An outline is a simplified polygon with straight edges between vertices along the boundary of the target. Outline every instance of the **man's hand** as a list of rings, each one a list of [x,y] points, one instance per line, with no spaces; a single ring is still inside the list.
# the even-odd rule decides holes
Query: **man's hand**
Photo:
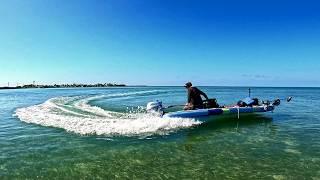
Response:
[[[184,106],[184,110],[192,110],[193,109],[193,105],[190,103],[186,103],[185,108]]]

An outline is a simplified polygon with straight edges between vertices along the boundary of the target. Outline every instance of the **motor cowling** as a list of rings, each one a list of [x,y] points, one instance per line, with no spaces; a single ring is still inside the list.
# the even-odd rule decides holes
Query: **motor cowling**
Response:
[[[161,114],[163,113],[163,109],[162,102],[160,101],[156,101],[154,102],[150,102],[148,103],[146,108],[147,112],[152,113],[161,113]]]

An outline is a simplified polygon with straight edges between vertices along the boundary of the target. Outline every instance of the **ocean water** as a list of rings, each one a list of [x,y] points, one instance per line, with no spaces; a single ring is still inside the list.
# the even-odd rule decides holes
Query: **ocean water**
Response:
[[[165,105],[184,104],[186,99],[186,90],[181,87],[127,87],[120,88],[35,89],[0,90],[0,179],[71,179],[84,179],[88,178],[103,179],[244,179],[320,179],[320,88],[252,88],[252,96],[264,99],[284,98],[288,96],[294,97],[291,103],[284,102],[272,113],[241,115],[239,120],[234,116],[226,116],[212,117],[203,123],[197,119],[165,119],[144,113],[147,102],[161,99]],[[247,88],[235,87],[200,87],[210,96],[218,99],[219,104],[233,104],[248,95]]]

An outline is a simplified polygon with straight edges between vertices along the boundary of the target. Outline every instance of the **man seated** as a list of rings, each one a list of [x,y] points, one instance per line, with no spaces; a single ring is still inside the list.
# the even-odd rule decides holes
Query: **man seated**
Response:
[[[204,108],[203,101],[201,97],[201,95],[204,96],[208,101],[208,99],[207,95],[196,87],[193,87],[191,82],[187,82],[184,87],[187,89],[188,93],[188,101],[184,108],[184,110],[189,110],[200,109]]]

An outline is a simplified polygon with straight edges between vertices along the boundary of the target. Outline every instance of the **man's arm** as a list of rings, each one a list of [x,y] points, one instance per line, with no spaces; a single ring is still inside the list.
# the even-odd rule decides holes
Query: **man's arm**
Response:
[[[188,90],[188,99],[187,103],[191,103],[191,90]]]
[[[198,89],[201,96],[202,94],[206,99],[207,101],[209,99],[207,95],[202,91]]]

